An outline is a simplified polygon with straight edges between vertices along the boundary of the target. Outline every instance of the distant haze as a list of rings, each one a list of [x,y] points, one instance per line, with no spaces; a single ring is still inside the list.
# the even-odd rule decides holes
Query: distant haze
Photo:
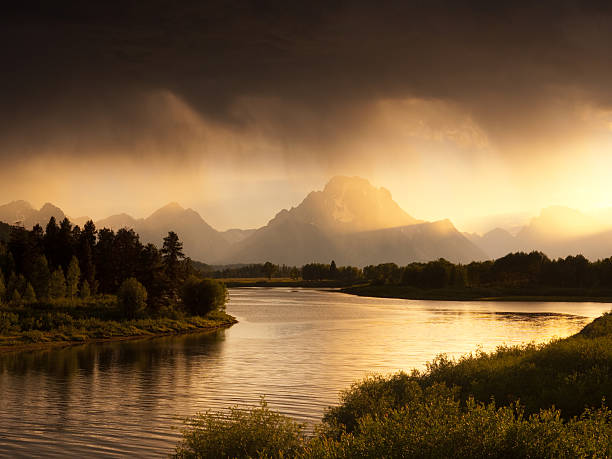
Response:
[[[388,189],[401,207],[418,219],[464,221],[480,216],[527,212],[532,216],[551,204],[587,210],[611,206],[612,139],[612,7],[606,3],[564,1],[520,2],[384,2],[327,2],[320,6],[297,2],[196,2],[86,2],[68,0],[60,2],[16,2],[4,8],[0,20],[0,101],[0,195],[3,203],[24,198],[37,207],[49,201],[75,214],[100,219],[120,210],[144,217],[172,200],[203,214],[215,228],[261,227],[281,208],[290,208],[311,190],[321,189],[332,175],[358,175]]]
[[[612,257],[612,210],[587,213],[561,206],[548,206],[531,218],[524,214],[501,214],[475,220],[482,230],[469,231],[456,227],[451,220],[425,221],[416,219],[400,207],[386,188],[373,186],[368,180],[358,177],[335,176],[320,190],[311,191],[295,206],[277,211],[275,216],[259,228],[237,228],[221,231],[209,224],[204,216],[175,202],[163,206],[145,218],[136,218],[126,213],[118,213],[96,221],[96,226],[114,229],[131,228],[138,233],[142,242],[152,242],[158,245],[169,231],[175,231],[183,242],[186,254],[196,260],[214,264],[257,263],[271,261],[278,264],[301,265],[311,262],[328,262],[333,259],[340,263],[360,266],[388,262],[400,264],[444,258],[454,262],[467,263],[476,260],[497,258],[514,251],[541,251],[553,258],[581,254],[593,260]],[[50,202],[36,210],[27,201],[19,200],[0,206],[0,221],[31,227],[38,223],[44,226],[52,215],[58,220],[66,217],[64,211]],[[73,223],[82,225],[88,217],[72,218]]]

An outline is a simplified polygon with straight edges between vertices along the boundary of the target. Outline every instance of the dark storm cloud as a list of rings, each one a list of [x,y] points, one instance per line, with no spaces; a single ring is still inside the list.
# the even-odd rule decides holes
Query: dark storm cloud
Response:
[[[250,119],[234,107],[240,98],[271,99],[304,116],[286,116],[287,109],[278,111],[271,119],[283,135],[304,142],[342,134],[347,115],[373,100],[408,97],[440,99],[459,104],[486,128],[491,137],[503,140],[533,130],[548,112],[574,98],[594,105],[609,106],[612,102],[612,88],[609,84],[612,67],[612,17],[609,5],[575,1],[535,2],[457,2],[453,1],[383,2],[298,2],[210,2],[153,0],[140,2],[97,2],[61,1],[18,2],[2,13],[0,37],[2,49],[0,140],[5,155],[11,151],[36,154],[38,146],[64,138],[83,136],[101,148],[128,147],[135,139],[150,135],[163,147],[175,133],[165,118],[145,102],[147,93],[163,90],[178,95],[205,117],[238,129]]]

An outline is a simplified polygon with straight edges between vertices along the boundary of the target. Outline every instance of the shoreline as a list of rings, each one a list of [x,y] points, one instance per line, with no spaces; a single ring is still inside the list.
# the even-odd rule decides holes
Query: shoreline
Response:
[[[0,355],[16,352],[22,352],[73,347],[73,346],[111,342],[144,339],[151,339],[170,336],[176,336],[200,333],[212,332],[222,329],[229,328],[239,321],[231,315],[231,320],[225,321],[213,326],[203,327],[198,327],[194,329],[184,330],[179,330],[155,333],[148,333],[132,335],[122,335],[110,337],[88,339],[84,340],[58,341],[53,341],[26,343],[18,343],[10,345],[0,345]]]
[[[552,294],[515,294],[517,295],[507,294],[491,295],[492,292],[486,292],[490,295],[483,294],[479,294],[478,291],[472,292],[448,290],[419,290],[409,287],[382,285],[384,286],[363,285],[342,288],[338,291],[348,294],[357,296],[377,298],[389,298],[415,300],[456,301],[482,301],[511,302],[579,302],[612,303],[612,296],[596,295],[588,295],[578,294],[574,295]]]

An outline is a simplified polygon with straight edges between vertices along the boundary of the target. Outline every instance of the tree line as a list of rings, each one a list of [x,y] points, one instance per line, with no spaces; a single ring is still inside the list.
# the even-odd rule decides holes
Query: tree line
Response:
[[[320,263],[311,263],[298,267],[267,263],[225,267],[218,269],[202,264],[197,267],[211,277],[218,278],[254,278],[265,277],[301,279],[307,281],[335,280],[350,283],[366,282],[378,285],[384,284],[403,285],[423,289],[456,288],[487,288],[491,287],[508,288],[541,287],[570,288],[589,288],[612,289],[612,257],[592,262],[580,255],[551,259],[540,251],[510,253],[495,260],[472,262],[468,264],[455,264],[442,258],[428,262],[414,262],[402,267],[392,262],[366,266],[362,269],[351,266],[337,266],[333,259],[330,264]]]
[[[202,263],[194,262],[194,267],[206,275],[212,278],[222,279],[241,278],[289,278],[295,280],[317,281],[324,280],[336,280],[349,283],[358,281],[363,278],[363,273],[361,269],[353,266],[345,266],[337,267],[335,261],[332,260],[330,264],[320,263],[312,263],[306,264],[301,267],[275,264],[268,261],[264,263],[229,266],[217,268]]]
[[[58,224],[53,216],[44,229],[38,224],[31,231],[21,227],[10,227],[8,241],[0,241],[0,302],[24,303],[83,299],[91,295],[106,294],[118,295],[119,299],[128,309],[128,315],[135,315],[146,308],[151,311],[174,305],[180,300],[189,312],[197,312],[198,295],[197,288],[205,291],[208,299],[213,293],[218,296],[212,301],[218,305],[220,295],[225,295],[224,286],[194,278],[198,272],[192,267],[190,259],[184,255],[182,245],[177,234],[171,231],[164,239],[160,250],[153,244],[142,244],[133,229],[120,229],[116,232],[107,228],[97,229],[91,219],[81,228],[65,218]]]
[[[368,266],[363,269],[364,279],[375,284],[399,284],[424,289],[447,288],[460,288],[464,287],[479,288],[497,287],[502,288],[548,287],[563,288],[612,289],[612,257],[592,262],[581,255],[569,256],[564,258],[550,259],[543,252],[533,251],[529,253],[522,252],[510,253],[503,257],[493,260],[464,264],[454,264],[444,259],[422,263],[413,263],[400,267],[393,263]]]

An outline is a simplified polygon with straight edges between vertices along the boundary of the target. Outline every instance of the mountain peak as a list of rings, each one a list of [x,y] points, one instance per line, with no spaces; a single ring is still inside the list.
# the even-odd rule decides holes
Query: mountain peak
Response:
[[[164,210],[181,211],[185,210],[179,203],[175,202],[171,202],[167,204],[159,209],[160,210]]]
[[[420,222],[402,210],[392,198],[391,194],[386,188],[376,188],[366,179],[360,177],[334,176],[325,186],[323,190],[310,192],[298,207],[279,212],[270,223],[272,224],[290,219],[294,219],[301,222],[311,224],[323,230],[335,232],[352,232],[372,230],[409,225]]]

